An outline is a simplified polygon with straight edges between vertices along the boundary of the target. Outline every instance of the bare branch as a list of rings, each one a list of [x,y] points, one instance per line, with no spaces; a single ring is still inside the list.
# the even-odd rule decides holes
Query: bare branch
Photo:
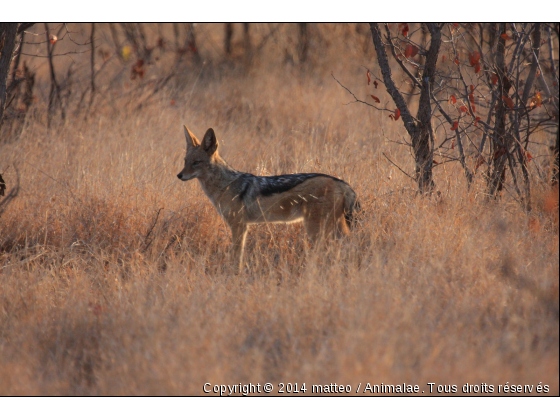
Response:
[[[406,130],[412,136],[416,134],[417,129],[414,120],[402,95],[397,88],[392,78],[392,74],[388,60],[378,27],[376,23],[370,23],[370,28],[379,63],[383,78],[387,91],[391,96],[401,114]]]
[[[385,111],[393,112],[392,110],[385,108],[380,108],[365,101],[363,101],[357,98],[354,93],[345,86],[337,79],[336,78],[332,72],[331,75],[336,82],[349,93],[354,97],[355,101],[349,103],[361,103],[374,108],[378,110]]]
[[[387,156],[384,152],[382,152],[383,156],[392,164],[398,169],[405,175],[414,181],[416,181],[416,179],[412,176],[410,175],[402,169],[390,159]]]
[[[17,31],[18,35],[19,34],[23,32],[32,27],[36,23],[21,23],[18,28]]]
[[[387,35],[387,39],[389,43],[393,57],[397,62],[401,68],[409,77],[416,86],[421,88],[422,86],[420,82],[418,80],[410,71],[404,64],[397,54],[396,53],[396,49],[394,44],[392,41],[390,32],[389,28],[387,24],[385,24],[385,27]]]

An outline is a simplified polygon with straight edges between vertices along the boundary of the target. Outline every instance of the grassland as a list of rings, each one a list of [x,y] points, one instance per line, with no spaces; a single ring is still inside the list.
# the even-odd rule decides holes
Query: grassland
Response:
[[[40,96],[21,133],[0,143],[0,168],[10,188],[19,170],[22,190],[0,219],[0,395],[203,395],[203,384],[271,383],[342,384],[416,384],[428,395],[430,382],[443,385],[485,384],[549,385],[549,395],[559,393],[559,238],[557,196],[537,176],[533,185],[533,211],[528,215],[508,192],[497,200],[487,200],[481,173],[469,192],[458,164],[440,165],[434,172],[440,197],[417,196],[414,184],[383,156],[383,152],[411,174],[414,166],[407,148],[394,142],[406,137],[401,122],[359,104],[343,105],[351,99],[330,77],[332,71],[360,94],[368,93],[362,64],[372,64],[372,52],[361,48],[349,51],[343,46],[366,34],[352,33],[352,38],[334,42],[305,67],[263,59],[243,69],[214,61],[201,70],[191,68],[144,103],[125,94],[136,85],[125,76],[90,112],[46,127],[46,110]],[[345,179],[358,192],[363,209],[357,229],[348,237],[329,246],[324,254],[310,251],[301,226],[262,225],[249,230],[246,269],[236,276],[229,265],[230,234],[195,180],[185,184],[176,179],[184,154],[183,123],[199,136],[209,127],[216,129],[222,156],[237,169],[262,175],[296,172],[324,172]],[[47,92],[46,67],[37,60],[39,92]],[[534,162],[546,171],[546,156]],[[98,84],[109,83],[109,78],[100,77]]]

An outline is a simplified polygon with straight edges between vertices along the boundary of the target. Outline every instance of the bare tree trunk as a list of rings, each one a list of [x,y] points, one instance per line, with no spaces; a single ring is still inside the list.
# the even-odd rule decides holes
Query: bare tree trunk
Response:
[[[532,60],[530,71],[526,81],[523,93],[522,100],[524,105],[526,105],[534,83],[539,65],[539,61],[541,38],[541,23],[536,23],[533,32],[533,36],[532,49],[534,54]]]
[[[33,102],[33,90],[35,82],[35,74],[31,72],[24,61],[22,68],[20,68],[21,57],[26,33],[22,26],[27,25],[32,26],[32,24],[22,24],[18,30],[19,38],[16,42],[15,52],[13,54],[13,61],[11,73],[11,80],[7,89],[7,97],[8,105],[5,107],[11,106],[19,108],[9,120],[5,120],[3,124],[9,124],[8,131],[13,135],[17,133],[18,128],[20,132],[23,127],[23,122]]]
[[[94,40],[95,32],[95,23],[91,23],[91,33],[90,37],[91,51],[90,63],[91,71],[91,92],[89,105],[90,109],[93,103],[96,89],[95,82],[95,38]]]
[[[47,23],[45,23],[45,32],[49,66],[51,81],[51,87],[49,95],[49,101],[47,113],[47,127],[50,128],[51,120],[54,109],[55,101],[57,101],[61,109],[61,114],[63,121],[65,118],[65,113],[62,101],[60,94],[60,87],[57,81],[56,77],[56,73],[54,68],[53,55],[55,44],[51,44],[49,27]]]
[[[506,136],[506,104],[503,96],[507,96],[511,87],[511,83],[506,73],[505,51],[506,37],[499,37],[496,55],[496,68],[498,75],[497,104],[494,133],[492,139],[492,152],[491,163],[489,167],[489,191],[491,196],[495,196],[503,189],[503,181],[511,145],[510,136]],[[506,34],[506,23],[500,23],[500,34]]]
[[[560,167],[559,155],[560,156],[559,152],[560,140],[559,134],[560,134],[558,126],[557,127],[556,142],[554,148],[554,156],[555,156],[553,164],[552,177],[552,185],[558,185],[559,183]]]
[[[422,37],[421,38],[420,45],[425,45],[428,32],[427,25],[420,23]],[[419,56],[417,61],[419,65],[416,69],[415,76],[416,78],[420,78],[421,70],[424,64],[424,56]],[[408,94],[407,105],[410,106],[412,102],[414,92],[417,86],[415,84],[411,84]]]
[[[16,23],[0,23],[0,127],[1,127],[7,102],[7,80],[16,44],[16,39],[18,24]]]
[[[419,132],[417,136],[411,138],[414,149],[416,161],[416,170],[417,178],[419,183],[420,191],[425,192],[431,191],[434,187],[432,171],[434,146],[433,142],[431,98],[437,61],[441,44],[441,32],[437,24],[427,24],[431,37],[430,47],[426,56],[426,62],[422,76],[422,88],[417,116]]]
[[[19,43],[18,41],[19,49],[17,46],[13,55],[14,64],[12,67],[12,73],[10,85],[9,85],[7,90],[8,94],[12,92],[16,87],[19,83],[21,79],[18,79],[17,75],[17,71],[19,68],[21,57],[21,52],[23,48],[25,36],[25,32],[23,30],[21,33]]]
[[[244,48],[245,60],[248,61],[250,60],[252,52],[251,38],[250,33],[250,28],[249,23],[243,23],[244,44]]]
[[[552,165],[552,176],[551,181],[552,185],[559,185],[560,165],[559,158],[560,154],[559,145],[559,137],[560,133],[558,125],[557,126],[556,141],[554,146],[552,147],[554,159]],[[548,44],[550,57],[550,61],[553,77],[557,78],[557,70],[555,62],[554,54],[554,50],[550,26],[547,28],[548,36]],[[558,110],[558,86],[556,86],[555,91],[555,97],[552,99],[557,102],[555,108],[556,110],[556,120],[558,121],[559,117]],[[558,31],[557,34],[558,37]]]
[[[171,25],[173,25],[173,29],[175,44],[175,50],[178,50],[179,48],[179,24],[176,22],[175,22]]]
[[[224,47],[225,53],[228,57],[231,56],[232,50],[233,27],[233,23],[226,23],[225,26],[224,43]]]
[[[490,57],[491,61],[495,61],[494,54],[494,45],[499,35],[499,32],[498,23],[492,23],[489,25],[488,32],[488,44],[490,52]]]
[[[109,27],[111,34],[112,39],[115,47],[115,51],[117,56],[121,61],[125,61],[124,60],[122,52],[122,44],[119,40],[119,39],[116,28],[114,23],[109,23]]]
[[[522,99],[523,106],[527,107],[529,98],[536,76],[539,65],[539,60],[541,40],[541,23],[536,23],[533,30],[532,48],[533,52],[531,68],[525,84]],[[515,130],[517,138],[515,146],[517,152],[518,160],[521,166],[525,187],[525,204],[527,212],[531,210],[531,196],[530,179],[528,169],[528,160],[526,157],[521,145],[521,139],[519,133],[519,121],[523,115],[516,114],[516,130]],[[529,136],[527,136],[525,149],[529,141]],[[527,114],[527,119],[529,120],[528,112]]]
[[[186,23],[187,39],[186,37],[187,44],[187,48],[193,55],[195,63],[199,64],[201,61],[201,59],[196,40],[196,37],[194,23]]]
[[[402,95],[392,79],[391,71],[384,45],[377,24],[370,23],[370,27],[379,65],[387,91],[391,96],[399,111],[406,129],[411,138],[414,152],[416,171],[416,179],[420,193],[430,193],[434,187],[432,170],[433,160],[433,135],[431,121],[432,114],[431,107],[431,92],[434,81],[435,69],[441,44],[441,33],[439,27],[434,24],[429,24],[428,28],[432,37],[430,47],[426,56],[426,63],[422,76],[420,100],[416,123]],[[414,80],[418,81],[412,76]]]
[[[300,63],[305,63],[308,57],[309,40],[308,29],[308,23],[298,23],[298,57]]]

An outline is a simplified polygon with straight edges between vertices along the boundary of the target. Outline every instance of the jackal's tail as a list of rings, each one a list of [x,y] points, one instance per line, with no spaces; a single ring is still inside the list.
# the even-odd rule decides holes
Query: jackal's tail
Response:
[[[344,216],[348,226],[351,229],[355,228],[357,224],[356,214],[361,211],[361,205],[357,198],[356,193],[351,189],[345,196]]]

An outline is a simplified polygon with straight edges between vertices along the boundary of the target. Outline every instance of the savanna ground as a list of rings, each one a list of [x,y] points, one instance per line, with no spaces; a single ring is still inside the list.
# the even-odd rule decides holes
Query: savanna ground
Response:
[[[208,46],[206,62],[197,66],[185,58],[177,75],[160,91],[150,96],[149,78],[162,72],[172,59],[163,53],[141,80],[130,80],[128,68],[119,75],[117,58],[98,77],[99,92],[90,111],[56,120],[47,128],[48,67],[44,58],[27,58],[37,73],[37,100],[20,133],[2,138],[0,169],[10,189],[20,171],[20,193],[0,219],[0,395],[202,395],[204,384],[273,383],[306,383],[308,396],[312,384],[391,384],[417,384],[428,395],[430,383],[461,386],[469,384],[549,385],[549,395],[559,394],[559,240],[557,199],[542,177],[534,176],[532,213],[527,214],[507,190],[498,200],[486,199],[486,185],[480,172],[469,192],[459,164],[438,165],[434,174],[439,195],[424,197],[417,194],[415,184],[385,158],[383,152],[410,174],[414,171],[409,149],[394,142],[407,137],[401,123],[360,104],[344,105],[352,98],[331,78],[331,71],[360,95],[370,94],[361,65],[376,66],[367,27],[315,25],[308,62],[299,65],[293,39],[283,34],[249,65],[227,62]],[[302,172],[324,172],[344,179],[357,191],[363,208],[357,227],[348,238],[330,244],[324,254],[310,251],[300,225],[258,225],[248,232],[246,268],[239,276],[232,272],[229,258],[230,234],[196,181],[183,183],[177,179],[185,152],[182,123],[200,137],[209,126],[216,130],[222,156],[236,169],[261,175]],[[548,151],[534,151],[533,170],[547,173],[550,159]],[[71,56],[82,68],[87,83],[88,56]],[[84,25],[75,36],[88,37],[88,27]],[[375,95],[389,99],[380,87]],[[71,59],[59,57],[61,68]]]

